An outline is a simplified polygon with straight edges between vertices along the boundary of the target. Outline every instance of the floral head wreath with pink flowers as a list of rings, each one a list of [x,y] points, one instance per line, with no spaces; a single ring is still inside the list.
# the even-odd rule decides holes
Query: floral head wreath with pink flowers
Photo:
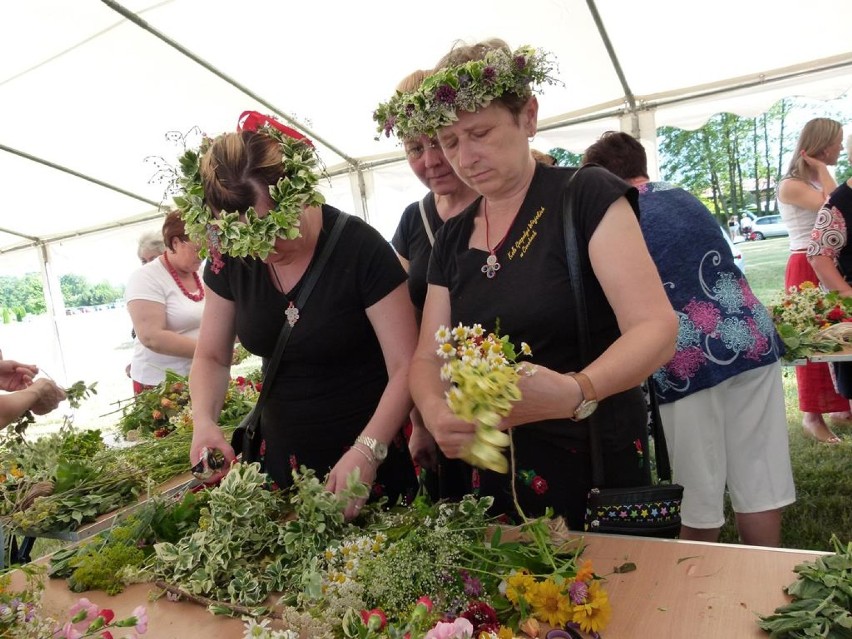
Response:
[[[407,93],[397,92],[389,101],[379,105],[373,115],[379,135],[383,134],[389,137],[392,133],[401,140],[421,135],[434,136],[438,130],[456,121],[458,111],[473,112],[488,105],[491,101],[508,93],[524,96],[538,91],[541,84],[556,84],[560,81],[553,76],[556,66],[549,53],[525,45],[511,52],[505,49],[495,49],[488,51],[483,59],[469,61],[460,65],[442,68],[425,78],[417,90]]]
[[[201,170],[201,159],[217,139],[204,137],[199,148],[186,150],[179,160],[179,174],[177,181],[180,193],[174,197],[175,206],[180,210],[189,239],[201,246],[201,255],[211,257],[213,270],[218,272],[222,265],[222,253],[236,257],[253,257],[263,259],[273,252],[277,238],[292,239],[300,237],[299,225],[302,209],[307,206],[319,206],[326,200],[316,189],[321,173],[319,163],[313,143],[305,136],[272,118],[253,111],[245,111],[239,118],[237,131],[256,131],[270,136],[278,142],[282,154],[283,175],[276,184],[269,186],[269,194],[275,206],[261,218],[251,206],[245,211],[221,212],[217,217],[205,201]]]

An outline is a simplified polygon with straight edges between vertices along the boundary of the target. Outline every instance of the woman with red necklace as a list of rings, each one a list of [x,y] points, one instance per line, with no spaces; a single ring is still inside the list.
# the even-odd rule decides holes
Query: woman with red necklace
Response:
[[[179,212],[173,211],[168,214],[163,225],[163,239],[166,249],[164,253],[135,272],[131,277],[126,288],[127,307],[137,336],[131,366],[131,375],[136,394],[165,380],[165,370],[170,369],[181,375],[188,375],[191,366],[203,309],[204,289],[198,273],[201,263],[198,246],[189,240]]]

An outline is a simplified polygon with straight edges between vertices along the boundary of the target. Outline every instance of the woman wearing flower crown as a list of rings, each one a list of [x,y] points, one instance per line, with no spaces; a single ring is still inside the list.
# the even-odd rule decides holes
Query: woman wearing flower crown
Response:
[[[494,496],[497,511],[514,515],[513,487],[517,492],[517,502],[527,515],[542,515],[549,506],[574,529],[581,529],[591,477],[587,422],[579,422],[599,405],[608,486],[640,485],[647,482],[646,468],[635,440],[644,441],[645,406],[639,383],[673,355],[677,321],[643,241],[636,217],[636,191],[601,168],[585,168],[571,187],[578,189],[577,226],[583,261],[589,266],[584,276],[593,354],[591,362],[580,362],[562,223],[562,191],[571,171],[534,162],[528,140],[536,134],[538,105],[530,86],[550,80],[551,65],[545,54],[525,46],[512,53],[503,41],[490,41],[450,51],[415,93],[397,96],[375,112],[381,126],[403,133],[409,127],[435,134],[457,175],[483,196],[443,227],[436,240],[429,268],[429,281],[419,345],[411,368],[411,390],[426,425],[449,458],[462,457],[474,439],[475,426],[454,416],[447,404],[434,337],[439,326],[482,324],[486,332],[498,331],[516,343],[525,342],[531,347],[537,373],[520,378],[522,397],[499,428],[514,428],[515,478],[486,470],[479,473],[479,491]]]
[[[208,297],[190,382],[194,427],[190,461],[197,464],[204,448],[223,451],[228,468],[235,454],[216,423],[228,377],[235,333],[248,351],[270,359],[285,321],[293,327],[274,379],[264,379],[264,389],[272,386],[260,420],[265,470],[280,487],[292,484],[291,470],[305,466],[328,476],[327,488],[335,493],[344,489],[351,473],[357,469],[361,480],[393,503],[399,497],[411,496],[417,486],[413,466],[401,430],[412,405],[407,389],[407,372],[416,339],[416,323],[405,285],[406,274],[387,242],[371,227],[356,217],[349,218],[320,276],[301,308],[295,305],[312,262],[326,244],[333,225],[343,213],[325,204],[316,187],[319,177],[314,147],[304,136],[259,113],[248,112],[240,120],[240,130],[205,141],[199,154],[190,153],[181,160],[186,196],[177,199],[193,236],[206,238],[210,258],[204,274]],[[348,504],[345,515],[352,518],[364,502],[360,500]]]
[[[422,313],[427,287],[427,269],[435,235],[447,220],[454,217],[472,203],[479,195],[460,179],[447,161],[436,138],[412,131],[402,141],[408,163],[415,175],[430,192],[419,201],[412,203],[405,209],[392,239],[392,245],[409,275],[408,289],[419,319]],[[440,454],[431,435],[425,428],[416,408],[411,414],[412,429],[409,446],[414,461],[432,472],[427,475],[426,485],[434,498],[458,498],[470,492],[469,480],[463,462],[449,460]],[[406,93],[417,89],[429,72],[418,70],[405,77],[397,87],[397,92]]]
[[[807,250],[818,212],[837,185],[829,166],[835,165],[842,149],[843,130],[840,122],[827,118],[814,118],[805,124],[801,132],[787,171],[779,183],[777,196],[779,211],[790,235],[790,254],[785,273],[785,289],[807,282],[818,283],[818,278],[807,258]],[[850,403],[836,392],[827,363],[810,363],[795,367],[802,424],[805,433],[820,442],[834,444],[839,442],[838,437],[831,431],[823,415],[828,412],[833,419],[848,421],[850,417]]]
[[[167,215],[163,225],[162,237],[166,250],[132,274],[126,288],[125,296],[136,337],[130,371],[135,394],[157,385],[165,379],[166,369],[172,370],[181,375],[188,375],[191,366],[204,305],[204,289],[198,272],[201,264],[198,245],[188,239],[179,211],[172,211]]]

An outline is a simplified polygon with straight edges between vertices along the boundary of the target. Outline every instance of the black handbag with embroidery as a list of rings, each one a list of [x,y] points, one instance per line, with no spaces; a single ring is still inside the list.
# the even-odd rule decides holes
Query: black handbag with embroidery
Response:
[[[586,419],[590,432],[590,445],[592,468],[592,488],[588,496],[585,520],[585,531],[592,532],[674,538],[679,534],[681,523],[681,506],[683,486],[671,482],[671,471],[665,439],[652,380],[647,381],[658,483],[645,486],[617,488],[605,488],[602,446],[600,439],[600,413],[594,413]],[[580,257],[573,212],[576,194],[571,186],[580,169],[571,176],[563,193],[563,228],[571,282],[575,303],[581,361],[589,363],[591,348]]]

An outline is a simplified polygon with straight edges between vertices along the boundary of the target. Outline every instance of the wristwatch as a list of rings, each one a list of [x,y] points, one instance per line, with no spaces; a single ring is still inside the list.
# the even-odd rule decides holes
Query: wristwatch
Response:
[[[388,449],[387,445],[384,443],[379,441],[372,437],[360,435],[355,440],[355,444],[360,444],[366,447],[370,452],[377,464],[380,464],[387,457]]]
[[[578,372],[567,373],[576,380],[580,388],[582,395],[582,400],[575,409],[571,419],[577,421],[588,418],[598,407],[598,402],[594,388],[590,380],[584,373]]]

